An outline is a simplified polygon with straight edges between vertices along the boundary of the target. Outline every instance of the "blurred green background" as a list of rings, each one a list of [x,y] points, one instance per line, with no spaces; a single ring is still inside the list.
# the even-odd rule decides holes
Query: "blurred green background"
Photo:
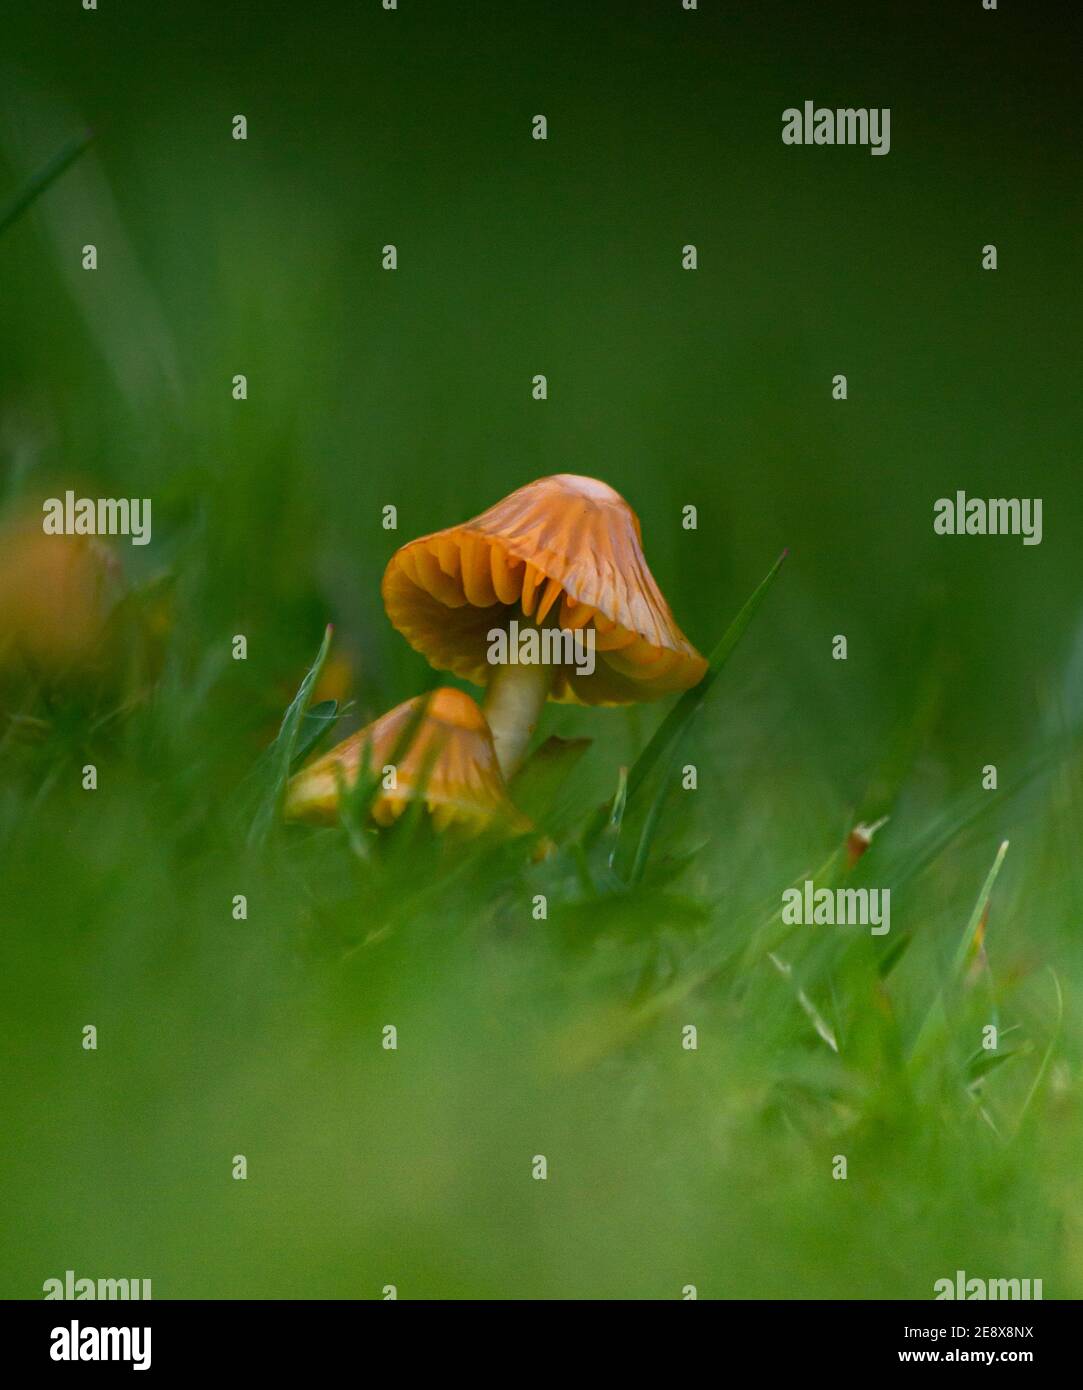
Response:
[[[0,1142],[7,1211],[0,1294],[30,1298],[55,1274],[152,1278],[156,1297],[407,1297],[676,1297],[691,1282],[703,1297],[927,1297],[941,1276],[1043,1277],[1047,1298],[1083,1294],[1081,1049],[1083,768],[1072,736],[1083,713],[1083,489],[1079,488],[1079,216],[1068,7],[753,5],[421,3],[135,5],[53,0],[5,17],[0,74],[0,203],[82,131],[94,144],[0,240],[0,481],[9,518],[62,491],[153,498],[154,543],[115,549],[154,652],[131,674],[53,693],[5,689],[0,774],[6,1124]],[[668,797],[653,881],[593,909],[505,852],[473,855],[458,875],[437,843],[371,868],[335,832],[282,834],[265,856],[244,849],[245,780],[332,620],[338,693],[354,702],[343,733],[438,679],[385,620],[378,579],[397,544],[469,517],[532,478],[565,470],[604,478],[640,515],[647,556],[683,630],[706,652],[784,546],[788,564],[692,732],[699,791]],[[784,887],[824,862],[857,819],[892,815],[868,854],[868,882],[893,887],[893,937],[914,943],[887,980],[869,939],[802,944],[790,957],[844,1042],[837,1056],[816,1037],[787,980],[747,944]],[[1012,841],[985,936],[999,1021],[1018,1050],[976,1096],[947,1065],[918,1069],[903,1060],[940,987],[999,841]],[[548,709],[543,730],[596,740],[565,789],[565,820],[607,797],[663,711]],[[781,111],[803,103],[892,108],[892,152],[782,146]],[[1044,541],[934,536],[933,501],[955,493],[1044,499]],[[965,1054],[985,1016],[972,1000],[952,1021]],[[645,997],[662,1001],[633,1037],[618,1022]],[[548,924],[529,916],[539,890],[558,904]],[[830,1181],[833,1154],[850,1156],[848,1181]],[[1000,791],[980,790],[984,765],[998,766]],[[379,1047],[384,1024],[398,1025],[399,1051]],[[81,790],[85,762],[99,766],[99,790]],[[248,636],[248,661],[229,659],[235,633]],[[699,1027],[699,1051],[680,1048],[683,1025]]]

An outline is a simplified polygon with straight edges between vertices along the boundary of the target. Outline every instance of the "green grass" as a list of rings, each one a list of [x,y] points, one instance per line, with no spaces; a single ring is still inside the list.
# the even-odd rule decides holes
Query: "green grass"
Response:
[[[1073,1155],[1081,1138],[1077,1024],[1065,1027],[1059,976],[1078,989],[1078,962],[1029,944],[1022,926],[1037,920],[1049,940],[1059,904],[1041,874],[1042,844],[1055,822],[1049,784],[1063,758],[1024,799],[984,793],[959,809],[910,872],[931,809],[907,783],[892,789],[892,816],[852,871],[852,880],[893,888],[892,934],[780,926],[780,888],[818,863],[817,884],[842,880],[842,823],[785,852],[749,788],[719,836],[709,833],[725,770],[709,731],[726,717],[728,682],[709,691],[682,746],[700,770],[699,789],[685,793],[667,772],[636,826],[630,797],[614,804],[599,834],[595,748],[574,743],[566,775],[520,782],[557,853],[535,864],[522,843],[440,841],[419,816],[358,846],[346,831],[283,827],[252,813],[251,780],[222,777],[218,728],[235,679],[232,662],[201,683],[175,652],[154,695],[86,740],[86,723],[47,713],[47,734],[28,744],[9,730],[3,820],[11,1038],[22,1059],[4,1146],[19,1211],[4,1270],[6,1293],[32,1293],[38,1269],[148,1270],[159,1296],[376,1296],[389,1281],[405,1296],[668,1297],[694,1282],[703,1296],[920,1297],[955,1267],[1043,1277],[1050,1296],[1079,1292]],[[992,816],[1021,822],[1025,870],[982,878]],[[286,716],[264,795],[273,806],[323,653]],[[78,772],[85,756],[99,765],[99,791],[82,792]],[[581,714],[603,742],[619,711]],[[981,1028],[1000,1025],[999,1056],[981,1051]],[[251,710],[234,727],[255,746],[261,721]],[[532,1182],[529,1163],[543,1152],[551,1165],[547,1183]],[[80,1050],[84,1023],[99,1027],[99,1051]],[[248,1157],[247,1183],[229,1179],[234,1153]],[[233,894],[248,896],[248,920],[232,919]],[[398,1051],[380,1047],[385,1024],[398,1028]],[[836,1154],[848,1157],[847,1181],[830,1178]],[[698,1029],[698,1050],[681,1047],[687,1024]],[[537,893],[548,898],[547,921],[531,914]]]
[[[0,797],[5,1219],[0,1295],[36,1297],[54,1275],[151,1278],[160,1297],[420,1297],[665,1297],[930,1297],[941,1276],[1041,1277],[1047,1298],[1083,1296],[1083,952],[1083,605],[1076,538],[1083,533],[1063,213],[1020,124],[974,154],[972,126],[996,67],[983,39],[958,40],[951,109],[925,68],[897,74],[900,137],[888,160],[781,162],[774,115],[814,75],[781,10],[702,20],[703,36],[570,10],[559,34],[541,17],[531,42],[494,5],[483,53],[449,21],[347,7],[316,31],[300,13],[266,17],[259,45],[208,4],[199,21],[103,14],[76,39],[23,15],[7,41],[37,58],[26,121],[2,124],[0,205],[22,208],[1,238],[0,525],[61,491],[154,497],[153,544],[115,547],[126,590],[102,673],[65,684],[0,677]],[[480,511],[530,478],[561,470],[603,477],[636,507],[651,567],[713,677],[679,702],[621,710],[549,707],[516,795],[557,849],[536,862],[523,842],[439,838],[419,814],[387,833],[281,825],[282,779],[299,758],[442,681],[386,622],[378,579],[397,544]],[[954,490],[1046,499],[1043,545],[932,536],[931,501]],[[782,890],[806,879],[892,890],[891,934],[781,923]],[[836,33],[820,45],[815,91],[853,91],[861,54]],[[28,202],[28,181],[88,126],[95,143]],[[546,90],[554,119],[542,151],[514,123]],[[1034,42],[1008,15],[1019,71],[1044,73]],[[974,269],[991,220],[1004,250],[996,277]],[[849,830],[886,817],[865,855],[847,868]],[[676,252],[689,237],[701,244],[701,270],[684,276]],[[983,201],[1008,176],[1019,197],[1009,210]],[[229,140],[229,116],[249,112],[248,145]],[[396,275],[378,269],[384,241],[401,244]],[[100,271],[77,268],[84,242],[100,243]],[[830,401],[834,371],[850,371],[850,400]],[[549,372],[550,400],[530,400],[533,372]],[[321,675],[304,684],[331,623]]]

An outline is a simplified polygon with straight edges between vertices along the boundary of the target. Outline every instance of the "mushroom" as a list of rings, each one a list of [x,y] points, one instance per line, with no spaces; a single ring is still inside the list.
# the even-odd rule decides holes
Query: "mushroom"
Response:
[[[378,777],[395,756],[393,788],[381,787],[370,812],[378,825],[389,826],[402,814],[408,802],[421,794],[438,830],[455,822],[474,832],[485,828],[498,814],[503,825],[518,833],[531,826],[512,806],[496,759],[492,737],[482,712],[471,697],[458,689],[445,688],[405,701],[347,739],[291,778],[283,810],[287,819],[333,823],[337,816],[341,787],[352,787],[368,766]],[[415,725],[408,749],[400,746]]]
[[[110,619],[125,592],[121,566],[111,548],[91,536],[44,535],[39,517],[21,517],[0,528],[0,677],[28,674],[49,688],[78,684],[110,674],[122,655],[110,631]]]
[[[485,710],[502,773],[508,780],[520,764],[546,699],[592,705],[614,705],[658,698],[696,685],[708,664],[679,629],[647,565],[642,549],[640,522],[626,501],[608,484],[582,475],[560,474],[525,485],[472,520],[406,543],[392,557],[383,576],[382,593],[390,621],[435,668],[488,687]],[[491,664],[493,630],[520,635],[519,614],[529,628],[579,635],[576,660],[569,660],[567,646],[560,659],[546,663]],[[584,647],[601,659],[578,660]]]

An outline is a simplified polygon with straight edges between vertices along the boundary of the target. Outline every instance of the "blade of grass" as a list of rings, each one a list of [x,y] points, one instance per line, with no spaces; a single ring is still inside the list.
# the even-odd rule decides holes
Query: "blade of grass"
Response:
[[[628,776],[626,767],[619,768],[617,791],[614,796],[610,813],[605,831],[607,854],[606,862],[609,869],[613,869],[621,832],[627,801]]]
[[[73,139],[39,170],[33,175],[0,214],[0,234],[4,233],[87,149],[94,139],[94,134],[89,132]]]
[[[278,735],[268,750],[264,785],[260,804],[252,821],[248,839],[250,847],[258,847],[264,844],[277,815],[288,779],[296,745],[304,716],[330,647],[333,629],[330,623],[326,628],[321,646],[314,663],[305,676],[293,700],[285,712]]]
[[[1029,1110],[1046,1076],[1055,1047],[1059,1038],[1063,1020],[1063,994],[1058,976],[1051,966],[1049,972],[1052,978],[1056,993],[1057,1015],[1053,1033],[1044,1053],[1040,1066],[1024,1102],[1017,1121],[1015,1133],[1020,1133]]]
[[[335,724],[341,716],[336,699],[319,703],[306,712],[302,721],[291,761],[291,771],[295,769],[313,750]]]
[[[999,848],[976,901],[954,957],[949,978],[937,992],[921,1026],[911,1052],[911,1064],[918,1063],[927,1056],[932,1045],[948,1027],[949,1000],[961,983],[974,949],[979,929],[985,917],[993,889],[1008,849],[1008,841],[1003,841]]]
[[[816,1033],[829,1047],[835,1053],[839,1053],[839,1046],[833,1031],[802,988],[793,979],[792,965],[774,953],[769,953],[768,958],[778,971],[794,990],[797,1001],[811,1023]]]
[[[667,767],[659,782],[656,792],[645,817],[628,880],[629,886],[633,887],[639,884],[645,871],[650,849],[656,836],[661,820],[661,815],[670,787],[672,767]],[[679,752],[684,738],[678,737],[674,744],[674,749]]]
[[[969,920],[953,961],[953,969],[956,979],[960,979],[967,967],[976,948],[978,931],[986,915],[991,894],[1009,846],[1008,841],[1003,841],[1000,846]]]
[[[626,794],[629,802],[633,800],[659,758],[687,727],[690,720],[702,705],[706,696],[761,605],[789,552],[784,550],[764,579],[746,602],[711,653],[707,670],[699,683],[684,693],[661,723],[637,759],[628,776]],[[582,837],[585,845],[591,845],[605,829],[610,807],[603,807],[588,823]]]
[[[785,550],[739,612],[710,655],[706,673],[697,685],[684,693],[660,725],[632,767],[628,781],[628,797],[633,798],[660,756],[681,731],[699,708],[759,609],[788,554]]]

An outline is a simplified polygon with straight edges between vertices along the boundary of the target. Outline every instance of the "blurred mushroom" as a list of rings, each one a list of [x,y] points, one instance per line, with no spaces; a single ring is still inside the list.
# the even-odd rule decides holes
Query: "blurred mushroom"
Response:
[[[372,805],[373,820],[386,827],[402,814],[408,802],[421,794],[438,830],[454,823],[474,832],[485,828],[495,820],[518,834],[530,829],[530,823],[516,811],[509,798],[496,758],[491,733],[479,707],[467,694],[452,688],[440,688],[431,695],[407,700],[335,747],[290,779],[285,804],[285,818],[329,824],[337,819],[341,789],[355,785],[366,764],[381,781],[381,788]],[[383,773],[398,752],[391,788],[383,785]],[[416,727],[408,749],[399,746],[416,720]]]
[[[695,686],[706,671],[706,662],[679,629],[643,555],[639,521],[625,500],[605,482],[563,473],[527,484],[472,520],[407,543],[390,559],[381,586],[390,622],[437,668],[488,687],[485,710],[504,777],[509,778],[519,766],[546,699],[605,706],[654,699]],[[554,665],[488,664],[489,631],[521,615],[535,626],[590,633],[598,659],[591,674],[580,673],[567,659]]]
[[[45,535],[39,519],[10,521],[0,532],[0,674],[26,676],[50,688],[104,674],[115,658],[110,639],[110,619],[125,589],[119,561],[107,544],[87,536]]]

